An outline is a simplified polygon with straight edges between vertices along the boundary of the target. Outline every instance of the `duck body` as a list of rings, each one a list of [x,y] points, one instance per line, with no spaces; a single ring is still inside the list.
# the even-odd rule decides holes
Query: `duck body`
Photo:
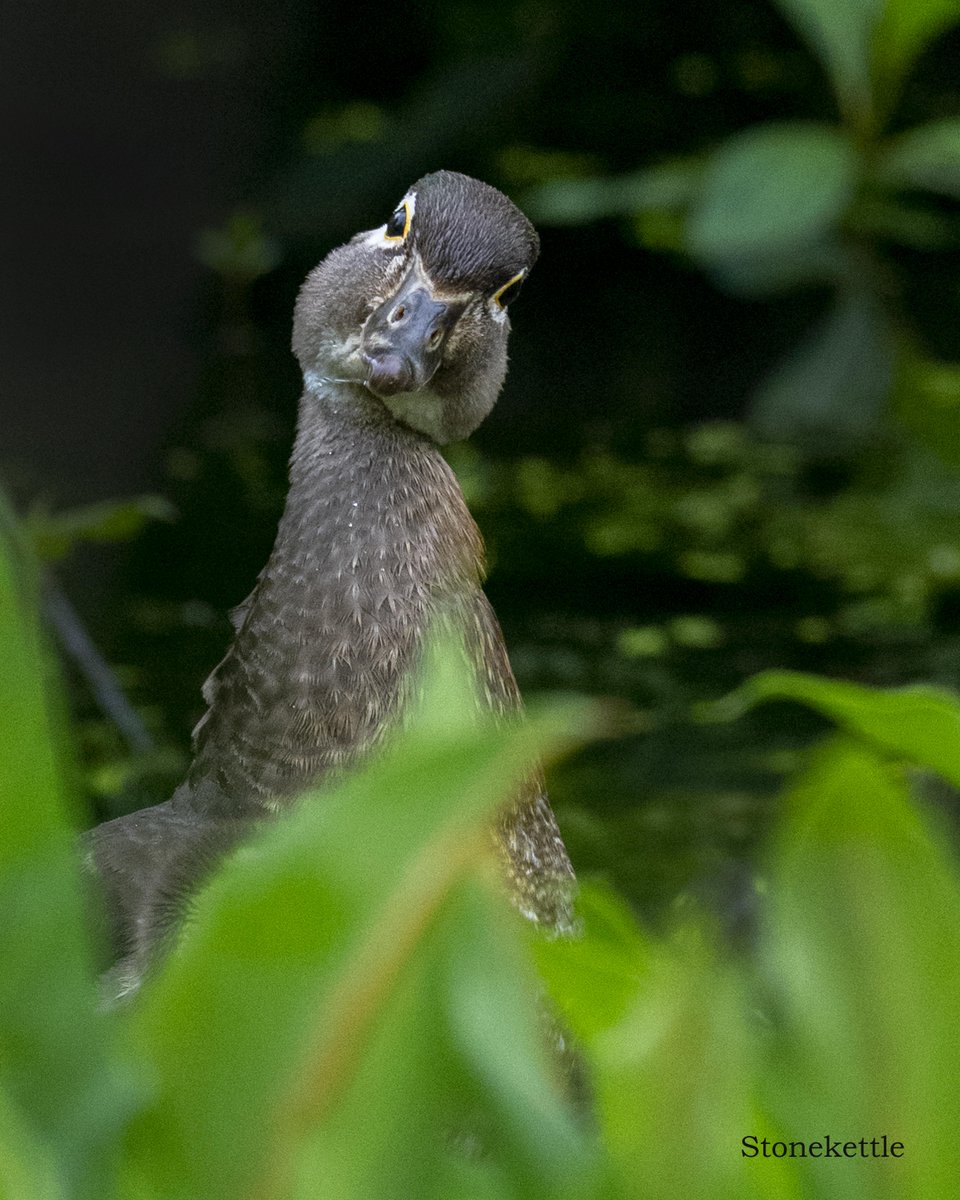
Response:
[[[288,495],[273,551],[249,598],[233,613],[235,640],[203,688],[208,709],[194,732],[194,758],[186,779],[168,803],[106,823],[90,833],[91,859],[102,884],[115,945],[130,978],[138,978],[155,946],[174,925],[184,900],[227,851],[261,821],[290,805],[303,790],[361,761],[401,716],[427,632],[441,620],[457,629],[477,666],[480,704],[500,715],[518,711],[521,702],[497,619],[483,591],[483,541],[439,445],[469,433],[492,407],[505,375],[508,322],[497,292],[521,279],[536,256],[536,234],[500,192],[465,177],[442,171],[415,184],[387,224],[333,251],[303,286],[295,314],[294,347],[305,373]],[[538,775],[504,809],[495,829],[511,897],[524,915],[558,929],[569,927],[573,872]]]

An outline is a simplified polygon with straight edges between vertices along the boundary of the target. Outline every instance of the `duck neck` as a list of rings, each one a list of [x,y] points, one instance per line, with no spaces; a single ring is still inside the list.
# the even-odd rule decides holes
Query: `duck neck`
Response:
[[[398,621],[410,621],[421,599],[448,599],[479,586],[483,575],[483,544],[454,475],[435,444],[421,434],[397,422],[382,403],[359,384],[316,379],[303,393],[291,464],[288,496],[268,568],[303,578],[308,609],[313,613],[334,609],[356,626],[391,626],[390,615],[397,606],[407,606]]]
[[[347,763],[374,741],[399,705],[408,675],[429,625],[440,612],[467,608],[479,590],[483,573],[482,542],[455,478],[435,444],[395,421],[377,399],[359,385],[321,381],[304,390],[290,472],[290,486],[273,551],[248,602],[238,610],[236,641],[203,690],[210,708],[195,732],[196,754],[190,782],[214,776],[218,791],[233,803],[271,806],[336,767]]]

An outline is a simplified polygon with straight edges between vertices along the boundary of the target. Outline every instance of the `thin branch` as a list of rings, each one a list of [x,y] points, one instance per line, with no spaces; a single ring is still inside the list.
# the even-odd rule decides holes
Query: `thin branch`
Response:
[[[46,620],[53,629],[64,651],[74,661],[90,688],[98,705],[104,714],[117,728],[132,750],[143,753],[154,748],[154,741],[139,715],[125,694],[114,672],[98,650],[76,610],[51,573],[47,571],[43,576],[43,609]]]

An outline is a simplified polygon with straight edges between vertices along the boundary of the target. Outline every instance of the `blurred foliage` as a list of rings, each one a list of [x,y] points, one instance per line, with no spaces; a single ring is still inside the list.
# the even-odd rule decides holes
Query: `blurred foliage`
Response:
[[[834,91],[841,122],[770,121],[741,130],[705,152],[615,178],[582,176],[544,181],[525,198],[534,219],[575,224],[605,216],[627,217],[640,243],[684,255],[726,289],[740,295],[767,296],[814,283],[829,287],[835,295],[827,315],[756,388],[751,418],[756,430],[828,457],[858,449],[875,437],[884,421],[894,361],[916,373],[938,372],[940,404],[923,388],[912,389],[907,405],[909,425],[936,451],[942,439],[941,406],[960,402],[956,371],[929,362],[888,303],[889,284],[883,262],[884,242],[897,242],[920,251],[960,246],[960,223],[955,209],[935,207],[937,198],[960,199],[960,120],[941,118],[890,136],[885,133],[906,73],[929,42],[960,18],[960,5],[953,0],[918,3],[911,0],[824,3],[819,0],[778,0],[779,6],[821,60]]]
[[[15,1200],[334,1197],[343,1200],[404,1196],[498,1200],[804,1196],[907,1200],[949,1195],[960,1168],[955,1132],[960,1118],[960,884],[955,863],[906,782],[905,764],[926,767],[960,783],[960,701],[932,688],[884,692],[799,674],[761,676],[728,701],[726,717],[771,697],[812,704],[843,727],[809,755],[788,788],[758,884],[758,932],[749,951],[733,952],[692,902],[677,909],[670,934],[655,937],[604,887],[583,890],[580,936],[547,939],[509,910],[497,884],[487,823],[538,754],[549,759],[598,724],[592,707],[571,701],[536,710],[526,726],[494,729],[476,717],[470,673],[450,647],[437,646],[426,668],[422,703],[403,738],[335,789],[312,795],[232,857],[197,898],[179,943],[126,1004],[105,1008],[98,1000],[91,955],[90,900],[81,888],[62,709],[38,618],[35,570],[5,511],[0,530],[0,735],[7,750],[0,762],[0,889],[5,901],[0,1019],[0,1194]],[[544,1017],[543,988],[576,1038],[592,1115],[564,1083]],[[826,1141],[865,1145],[855,1158],[812,1157],[795,1144]],[[883,1136],[903,1146],[903,1158],[874,1156]],[[762,1159],[745,1156],[751,1138],[770,1149]]]
[[[910,444],[888,449],[885,474],[872,477],[868,470],[843,490],[818,496],[801,459],[790,447],[758,442],[740,425],[714,422],[674,435],[664,429],[650,432],[646,461],[632,464],[597,450],[565,468],[539,458],[523,458],[511,464],[487,464],[464,446],[453,457],[473,506],[496,532],[531,520],[544,540],[568,539],[570,557],[578,553],[614,567],[644,558],[666,574],[709,585],[729,585],[748,592],[753,582],[805,578],[824,586],[812,597],[817,608],[801,607],[788,615],[800,640],[818,642],[898,627],[923,627],[934,617],[938,604],[960,586],[960,552],[955,545],[960,516],[960,479],[936,460]],[[628,628],[617,643],[626,654],[654,654],[666,650],[670,638],[639,642]],[[722,640],[716,633],[681,632],[694,627],[673,620],[675,642],[708,647]]]
[[[251,281],[269,272],[277,266],[280,258],[280,250],[276,242],[265,234],[260,220],[252,214],[241,211],[234,214],[223,229],[202,231],[197,244],[197,256],[204,265],[227,280]]]

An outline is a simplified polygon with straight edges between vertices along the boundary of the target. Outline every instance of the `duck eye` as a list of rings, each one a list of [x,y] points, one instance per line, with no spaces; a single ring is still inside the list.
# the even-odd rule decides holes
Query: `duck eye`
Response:
[[[493,301],[502,309],[506,308],[519,294],[526,271],[520,271],[497,290],[492,297]]]
[[[391,216],[385,225],[385,236],[388,241],[401,241],[405,239],[409,231],[412,217],[410,206],[408,202],[404,201]]]

